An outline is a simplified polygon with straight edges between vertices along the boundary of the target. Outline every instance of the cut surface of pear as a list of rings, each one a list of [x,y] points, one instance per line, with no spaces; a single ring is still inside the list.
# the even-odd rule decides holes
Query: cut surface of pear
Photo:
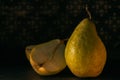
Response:
[[[51,41],[36,45],[37,46],[32,47],[32,51],[31,49],[30,54],[28,50],[27,52],[31,55],[29,55],[29,60],[31,65],[36,72],[41,75],[51,75],[56,74],[62,71],[66,66],[66,64],[64,54],[65,46],[63,42],[59,39],[54,39],[56,40],[51,40]],[[28,48],[29,50],[29,47]]]
[[[95,25],[93,22],[86,18],[82,20],[77,26],[70,37],[67,43],[65,50],[65,55],[66,63],[69,68],[73,74],[79,77],[94,77],[98,76],[102,72],[105,65],[107,56],[106,51],[106,49],[103,43],[98,35],[96,30]]]

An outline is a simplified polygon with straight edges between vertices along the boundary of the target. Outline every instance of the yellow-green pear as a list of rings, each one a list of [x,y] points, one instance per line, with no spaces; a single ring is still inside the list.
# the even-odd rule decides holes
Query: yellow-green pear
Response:
[[[28,46],[26,49],[26,53],[27,57],[29,60],[32,67],[38,74],[43,75],[51,75],[56,74],[62,71],[66,66],[66,64],[64,54],[65,46],[63,41],[59,39],[54,39],[56,40],[51,40],[51,41],[40,44],[33,46],[35,45],[31,46]]]
[[[65,57],[67,66],[68,66],[72,73],[78,77],[94,77],[98,76],[102,72],[105,65],[107,56],[106,51],[106,49],[102,41],[98,35],[96,30],[95,25],[92,21],[87,18],[86,18],[82,20],[77,26],[74,30],[68,41],[66,45],[65,52]]]

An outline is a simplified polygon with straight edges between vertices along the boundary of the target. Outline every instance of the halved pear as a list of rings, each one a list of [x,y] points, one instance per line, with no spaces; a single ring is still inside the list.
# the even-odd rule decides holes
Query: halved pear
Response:
[[[25,48],[29,50],[26,50],[26,54],[29,55],[28,58],[32,67],[38,74],[43,75],[51,75],[56,74],[62,71],[66,66],[66,64],[64,54],[65,46],[63,42],[64,41],[62,41],[59,39],[54,39],[56,40],[52,40],[48,42],[40,44],[33,46],[32,46]],[[29,49],[32,49],[30,52]]]

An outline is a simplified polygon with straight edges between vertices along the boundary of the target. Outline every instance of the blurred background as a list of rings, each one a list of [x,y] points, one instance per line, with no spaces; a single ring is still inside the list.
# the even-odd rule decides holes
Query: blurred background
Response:
[[[27,65],[28,63],[25,53],[25,47],[32,44],[38,44],[52,40],[57,38],[62,39],[69,38],[73,31],[80,21],[88,16],[85,9],[86,4],[87,4],[92,16],[92,20],[96,25],[96,27],[98,34],[102,40],[106,47],[107,51],[108,58],[107,59],[107,68],[105,69],[111,69],[110,65],[111,66],[114,66],[115,69],[118,65],[120,61],[120,14],[120,7],[119,0],[0,0],[0,62],[0,66],[5,65]]]

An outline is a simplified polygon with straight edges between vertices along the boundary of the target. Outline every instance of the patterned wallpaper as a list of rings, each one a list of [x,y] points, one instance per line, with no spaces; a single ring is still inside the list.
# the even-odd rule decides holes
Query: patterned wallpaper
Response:
[[[104,42],[107,49],[110,54],[108,55],[118,57],[118,53],[120,48],[120,15],[119,17],[120,11],[120,7],[119,0],[0,0],[0,45],[1,47],[5,45],[9,47],[12,45],[12,47],[20,46],[24,47],[30,44],[35,44],[40,43],[51,40],[52,39],[58,38],[62,39],[69,38],[69,37],[74,29],[80,21],[84,18],[88,17],[88,16],[85,9],[85,5],[87,4],[91,13],[93,22],[96,24],[96,28],[98,33],[102,40]]]

